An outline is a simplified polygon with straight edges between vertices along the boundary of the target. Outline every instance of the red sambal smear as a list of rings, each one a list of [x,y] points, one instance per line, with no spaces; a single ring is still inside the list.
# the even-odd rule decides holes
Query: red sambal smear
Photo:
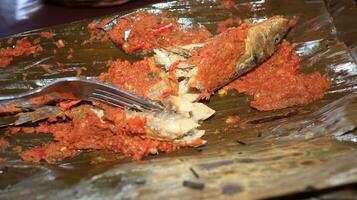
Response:
[[[230,27],[238,26],[243,23],[242,22],[242,21],[241,17],[237,16],[236,18],[232,18],[232,17],[225,20],[217,24],[217,32],[220,33],[224,32],[225,31]]]
[[[106,27],[105,29],[111,39],[118,44],[122,46],[123,50],[128,54],[132,54],[137,52],[146,53],[151,51],[159,46],[168,46],[185,45],[195,43],[201,43],[207,40],[211,35],[206,28],[202,27],[194,28],[185,28],[179,23],[178,18],[168,17],[162,15],[150,14],[146,12],[138,12],[119,19],[116,22],[111,28],[107,29],[108,19],[97,25],[98,28]]]
[[[194,52],[191,60],[191,64],[198,67],[197,75],[194,82],[190,83],[190,87],[202,89],[204,90],[201,98],[209,98],[214,91],[236,76],[236,64],[245,51],[245,41],[250,24],[243,24],[237,28],[236,27],[228,29],[224,32],[209,39],[202,48],[195,52]]]
[[[295,52],[294,47],[295,46],[284,40],[273,56],[251,72],[228,85],[228,87],[236,90],[240,93],[254,95],[254,99],[251,103],[251,106],[261,111],[265,111],[285,108],[297,105],[307,104],[323,97],[326,91],[330,86],[330,80],[322,76],[317,72],[307,75],[299,73],[300,63],[300,57]]]
[[[55,163],[66,158],[72,157],[78,153],[78,150],[85,150],[89,149],[98,150],[107,150],[123,154],[125,156],[129,156],[136,160],[140,159],[147,154],[162,152],[170,152],[176,149],[172,142],[159,141],[146,138],[140,126],[142,124],[141,119],[127,119],[123,110],[112,108],[105,108],[113,110],[106,110],[105,119],[100,119],[89,106],[80,106],[66,112],[65,116],[72,120],[68,122],[50,124],[46,122],[42,123],[37,127],[35,127],[35,132],[53,134],[55,142],[45,144],[41,146],[26,150],[21,153],[22,159],[26,161],[35,162],[45,161],[49,163]],[[26,131],[26,128],[16,131]]]
[[[23,55],[27,55],[36,54],[42,51],[43,50],[41,46],[38,44],[33,43],[33,44],[26,38],[28,37],[24,37],[16,42],[16,43],[13,47],[1,48],[0,51],[0,67],[4,67],[8,65],[12,62],[14,56],[15,57],[21,56]]]
[[[42,37],[48,39],[52,39],[53,37],[52,33],[47,31],[43,31],[45,32],[41,32],[40,35]]]
[[[235,8],[237,5],[235,1],[233,0],[221,0],[221,4],[220,6],[226,9],[228,9]]]
[[[169,79],[164,76],[164,73],[160,67],[156,65],[154,58],[143,58],[145,59],[136,62],[132,64],[130,62],[118,60],[109,62],[110,67],[108,73],[103,73],[99,79],[102,81],[107,82],[113,85],[131,92],[143,97],[155,100],[159,100],[166,96],[175,92]]]

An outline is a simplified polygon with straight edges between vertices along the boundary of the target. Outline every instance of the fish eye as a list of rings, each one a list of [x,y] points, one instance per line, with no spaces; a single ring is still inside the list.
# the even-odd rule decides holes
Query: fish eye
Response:
[[[280,36],[278,35],[276,35],[274,41],[276,45],[280,42]]]

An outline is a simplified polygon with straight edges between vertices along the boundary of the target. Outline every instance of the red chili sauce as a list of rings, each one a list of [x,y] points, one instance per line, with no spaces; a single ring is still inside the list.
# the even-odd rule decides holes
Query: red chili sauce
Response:
[[[14,47],[1,48],[0,51],[0,67],[4,67],[8,65],[12,62],[14,56],[15,57],[21,56],[23,55],[27,55],[36,54],[42,51],[43,50],[41,46],[38,44],[33,43],[33,44],[25,37],[19,40],[18,40],[14,46]]]
[[[117,60],[115,61],[109,62],[110,67],[108,73],[103,73],[99,79],[102,81],[107,82],[143,97],[152,99],[159,100],[166,96],[175,92],[170,81],[165,77],[161,68],[156,65],[154,58],[145,58],[142,60],[136,62],[132,64],[130,62]]]
[[[307,75],[299,73],[300,63],[300,57],[295,52],[294,47],[295,46],[284,40],[280,46],[270,59],[266,61],[254,70],[242,77],[231,83],[228,87],[236,90],[240,93],[254,95],[254,99],[251,103],[251,106],[261,111],[265,111],[285,108],[297,105],[307,104],[323,97],[326,91],[329,87],[331,83],[328,79],[317,72]]]
[[[151,51],[159,46],[170,46],[183,45],[195,43],[201,43],[207,40],[211,35],[205,27],[191,28],[185,28],[179,23],[177,18],[168,17],[161,15],[150,14],[146,12],[138,12],[117,20],[115,25],[108,29],[106,31],[111,39],[118,44],[121,45],[124,51],[129,54],[140,52],[144,54]],[[106,20],[96,26],[99,28],[103,28],[110,20]]]

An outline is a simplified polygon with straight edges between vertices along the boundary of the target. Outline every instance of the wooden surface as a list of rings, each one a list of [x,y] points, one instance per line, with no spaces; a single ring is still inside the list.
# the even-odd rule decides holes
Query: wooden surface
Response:
[[[238,15],[243,18],[258,19],[279,14],[300,17],[300,22],[289,34],[287,39],[297,43],[297,51],[303,59],[303,73],[318,71],[332,79],[333,85],[324,99],[305,106],[300,106],[272,112],[259,112],[249,107],[249,97],[232,92],[223,97],[216,95],[207,104],[218,112],[215,116],[203,123],[207,144],[199,148],[186,148],[170,153],[150,156],[141,161],[135,161],[107,152],[83,152],[78,156],[54,165],[43,164],[37,165],[22,162],[12,150],[1,151],[0,156],[9,158],[7,162],[0,164],[0,199],[9,199],[149,199],[253,199],[279,197],[301,192],[310,192],[357,183],[356,134],[357,116],[356,80],[357,68],[350,45],[356,44],[348,37],[349,42],[344,41],[343,33],[357,29],[353,25],[341,32],[335,26],[334,21],[329,12],[335,10],[327,6],[323,0],[309,1],[270,0],[253,3],[240,0],[237,9],[228,10],[220,8],[216,1],[207,1],[201,2],[193,1],[175,1],[153,5],[150,9],[169,9],[179,16],[206,25],[213,33],[217,23],[231,16]],[[83,41],[89,38],[90,34],[86,27],[90,21],[86,21],[44,29],[55,33],[52,40],[40,39],[45,51],[35,57],[31,56],[16,58],[10,67],[0,69],[1,94],[15,93],[33,88],[59,77],[76,75],[78,68],[86,67],[85,76],[95,76],[107,69],[106,60],[118,58],[134,60],[138,59],[126,55],[109,41],[105,42],[96,41],[82,46]],[[4,128],[0,134],[6,136],[14,146],[19,144],[25,147],[29,147],[52,138],[32,135],[11,136]],[[55,69],[62,67],[66,70],[62,73],[55,72],[45,73],[39,64],[49,64]],[[226,117],[237,114],[242,120],[237,124],[229,125],[225,123]],[[16,39],[26,36],[33,40],[39,37],[40,30],[17,35]],[[65,47],[59,50],[54,43],[61,38],[65,43]],[[67,59],[69,47],[74,49],[73,58]],[[189,187],[183,186],[184,181],[195,182],[194,186]],[[2,47],[7,46],[7,37],[0,41]],[[345,6],[336,13],[343,13],[343,8],[350,12],[350,7]]]

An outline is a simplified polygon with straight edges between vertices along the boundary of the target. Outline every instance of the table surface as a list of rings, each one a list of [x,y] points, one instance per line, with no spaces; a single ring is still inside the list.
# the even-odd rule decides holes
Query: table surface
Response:
[[[122,11],[129,10],[157,2],[161,2],[158,0],[133,0],[127,3],[118,6],[99,8],[90,8],[68,7],[47,3],[43,0],[1,0],[0,9],[0,38],[5,37],[10,35],[35,29],[71,22],[81,20],[81,19],[92,18]]]

